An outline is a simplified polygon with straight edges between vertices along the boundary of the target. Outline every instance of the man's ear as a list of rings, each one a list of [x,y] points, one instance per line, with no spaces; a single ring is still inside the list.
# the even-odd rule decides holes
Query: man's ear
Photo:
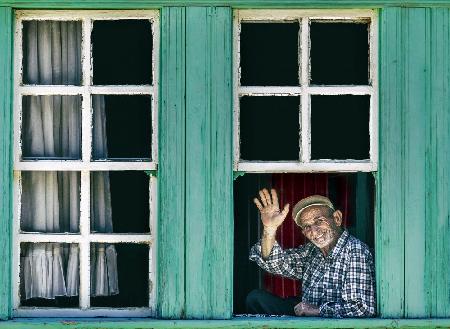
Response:
[[[341,211],[340,210],[336,210],[333,214],[333,217],[334,221],[337,226],[341,226],[342,222],[342,216],[343,216]]]

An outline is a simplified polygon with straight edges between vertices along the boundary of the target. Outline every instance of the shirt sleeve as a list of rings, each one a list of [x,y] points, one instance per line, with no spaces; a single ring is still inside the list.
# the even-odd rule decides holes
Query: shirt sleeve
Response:
[[[335,317],[339,318],[346,317],[370,317],[375,315],[375,290],[374,267],[372,257],[368,250],[355,249],[357,250],[352,252],[349,259],[348,268],[344,282],[341,300],[326,302],[320,306],[320,315],[326,317]]]
[[[306,245],[303,245],[297,248],[283,250],[277,242],[275,241],[274,245],[268,258],[263,260],[261,249],[261,240],[251,248],[250,252],[249,259],[256,262],[261,268],[271,273],[293,279],[301,279],[303,274],[303,270],[307,255],[308,254]]]

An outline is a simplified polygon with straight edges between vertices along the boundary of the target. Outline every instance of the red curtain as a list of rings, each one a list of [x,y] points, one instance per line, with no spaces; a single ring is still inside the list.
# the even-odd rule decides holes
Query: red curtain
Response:
[[[328,196],[329,192],[328,185],[328,174],[272,174],[272,187],[277,190],[279,196],[280,206],[281,210],[287,202],[290,204],[290,211],[287,218],[277,233],[277,240],[283,248],[292,248],[305,243],[305,239],[297,226],[292,219],[291,211],[296,202],[305,197],[316,194]],[[265,272],[264,279],[264,287],[269,291],[281,297],[298,296],[301,285],[300,281],[279,277]],[[339,200],[334,200],[335,206],[339,205],[339,209],[343,212],[344,225],[347,225],[348,211],[349,186],[346,176],[342,176],[337,178],[336,190]]]

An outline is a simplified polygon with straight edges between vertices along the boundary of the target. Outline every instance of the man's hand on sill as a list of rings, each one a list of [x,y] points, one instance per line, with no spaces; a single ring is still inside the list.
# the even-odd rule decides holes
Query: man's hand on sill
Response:
[[[320,310],[319,312],[319,307],[316,306],[305,302],[300,302],[294,307],[294,311],[297,316],[319,316]]]

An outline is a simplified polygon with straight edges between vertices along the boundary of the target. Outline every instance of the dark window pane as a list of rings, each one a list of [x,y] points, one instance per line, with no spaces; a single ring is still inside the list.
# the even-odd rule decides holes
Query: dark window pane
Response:
[[[145,172],[133,171],[113,171],[109,172],[95,172],[91,173],[91,231],[95,232],[134,233],[144,233],[150,231],[149,222],[149,177]],[[104,209],[110,209],[105,212]]]
[[[23,80],[24,84],[65,85],[80,85],[81,81],[81,21],[24,21],[23,26]]]
[[[323,84],[332,85],[367,85],[369,77],[369,56],[368,23],[327,23],[311,22],[310,33],[311,47],[310,51],[311,69],[311,84],[319,85]]]
[[[21,306],[50,307],[67,308],[79,306],[79,249],[77,244],[57,243],[21,243],[20,248],[20,290]]]
[[[241,85],[246,86],[295,86],[299,84],[298,77],[299,66],[298,61],[298,41],[299,23],[241,23],[240,48]]]
[[[93,109],[94,113],[93,122],[93,159],[115,159],[119,158],[126,159],[134,158],[145,159],[151,159],[151,101],[151,96],[106,95],[93,96]]]
[[[240,157],[244,160],[299,160],[299,97],[286,96],[280,97],[265,96],[263,97],[253,97],[245,96],[240,99]]]
[[[21,198],[21,211],[20,226],[22,231],[27,232],[60,233],[68,232],[75,233],[79,232],[80,200],[80,173],[75,171],[67,172],[43,171],[22,171],[21,176],[22,191]]]
[[[110,244],[96,243],[91,245],[91,307],[148,307],[149,299],[149,246],[144,244]],[[100,285],[105,283],[101,282],[103,274],[101,272],[102,268],[101,264],[102,258],[107,262],[114,263],[115,254],[117,262],[117,270],[114,274],[118,280],[118,288],[113,295],[102,296],[100,293]],[[115,281],[108,272],[108,276],[104,278],[110,282]]]
[[[311,159],[356,159],[360,160],[369,158],[369,118],[370,96],[345,95],[333,96],[316,95],[311,97]]]
[[[71,159],[73,160],[81,158],[81,96],[23,96],[22,123],[22,159]]]
[[[151,23],[147,20],[110,20],[106,21],[97,21],[93,22],[92,41],[93,63],[93,83],[97,85],[106,85],[129,84],[135,85],[146,84],[152,84],[152,51],[153,45]]]

